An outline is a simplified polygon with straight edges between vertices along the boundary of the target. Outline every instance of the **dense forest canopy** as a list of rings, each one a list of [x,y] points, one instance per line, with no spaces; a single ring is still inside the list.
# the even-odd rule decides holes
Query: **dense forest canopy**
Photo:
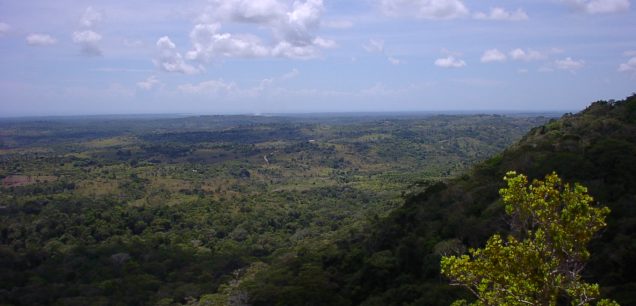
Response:
[[[612,210],[606,218],[607,227],[589,242],[589,262],[581,272],[582,281],[600,284],[600,295],[626,305],[636,304],[636,248],[633,243],[636,224],[636,94],[621,101],[597,101],[580,113],[550,119],[545,117],[482,115],[459,116],[314,118],[238,117],[210,117],[147,119],[138,122],[115,119],[96,121],[3,121],[0,149],[0,277],[0,303],[19,305],[46,304],[189,305],[447,305],[458,299],[472,300],[468,293],[453,287],[439,272],[442,255],[465,253],[469,248],[481,248],[492,234],[508,235],[509,228],[498,192],[508,171],[525,172],[532,181],[556,170],[565,182],[580,182],[598,202]]]
[[[289,260],[299,248],[319,249],[351,231],[359,231],[367,222],[384,216],[402,203],[402,197],[464,172],[473,164],[501,151],[533,127],[548,122],[545,116],[459,115],[375,115],[332,117],[207,116],[179,118],[132,117],[48,118],[33,120],[0,120],[0,304],[28,305],[41,304],[85,305],[163,305],[235,300],[257,301],[258,295],[242,289],[281,261]],[[303,272],[312,279],[322,267],[317,266]]]
[[[607,217],[607,228],[589,246],[591,257],[582,274],[584,280],[600,284],[602,297],[614,299],[623,305],[636,305],[636,264],[635,229],[636,223],[636,99],[634,95],[620,101],[598,101],[578,114],[569,114],[533,129],[517,143],[491,158],[478,164],[465,174],[445,182],[435,183],[422,192],[410,194],[401,206],[393,210],[389,215],[366,224],[359,230],[352,230],[335,239],[335,243],[316,249],[309,246],[298,248],[291,255],[273,262],[271,267],[257,275],[255,279],[244,285],[255,305],[303,304],[306,300],[319,305],[448,305],[459,299],[472,299],[468,293],[449,286],[448,281],[440,276],[440,257],[448,251],[462,253],[469,247],[482,247],[487,238],[495,233],[507,233],[508,225],[505,221],[503,205],[499,201],[498,190],[503,187],[501,178],[510,170],[528,174],[529,179],[541,178],[546,174],[556,170],[566,182],[579,182],[589,188],[589,194],[612,211]]]

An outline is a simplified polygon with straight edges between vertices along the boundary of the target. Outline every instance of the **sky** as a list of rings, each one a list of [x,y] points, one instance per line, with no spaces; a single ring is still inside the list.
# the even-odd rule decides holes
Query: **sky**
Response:
[[[578,111],[599,99],[621,99],[636,92],[636,16],[630,0],[356,0],[183,0],[179,1],[145,0],[78,1],[66,0],[0,0],[0,117],[56,115],[190,113],[194,114],[413,111]]]

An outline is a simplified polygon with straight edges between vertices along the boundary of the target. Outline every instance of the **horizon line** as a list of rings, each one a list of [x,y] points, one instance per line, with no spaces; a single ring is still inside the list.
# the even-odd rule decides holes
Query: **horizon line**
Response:
[[[102,114],[98,113],[78,114],[28,115],[0,115],[0,119],[39,119],[44,118],[59,119],[89,117],[97,118],[122,117],[179,117],[183,118],[188,117],[217,116],[249,116],[253,117],[266,116],[274,117],[299,116],[322,116],[333,115],[337,116],[356,115],[421,115],[425,114],[442,115],[495,115],[518,114],[558,114],[575,113],[583,110],[570,110],[566,109],[552,110],[548,109],[544,110],[525,110],[503,109],[467,109],[465,110],[415,110],[393,111],[334,111],[280,112],[221,112],[217,113],[207,112],[169,112],[147,113],[106,113]]]

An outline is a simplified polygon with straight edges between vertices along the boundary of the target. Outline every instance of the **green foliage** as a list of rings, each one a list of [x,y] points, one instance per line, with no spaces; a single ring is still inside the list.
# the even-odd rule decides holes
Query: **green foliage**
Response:
[[[22,305],[47,304],[171,305],[186,304],[212,305],[251,299],[266,303],[274,297],[283,299],[282,304],[302,304],[306,299],[331,305],[348,304],[346,297],[330,294],[340,286],[324,268],[320,259],[329,252],[332,240],[364,224],[367,218],[385,215],[398,205],[402,193],[421,190],[417,182],[435,182],[465,170],[470,164],[504,148],[530,128],[547,120],[542,117],[462,116],[377,116],[327,117],[209,116],[181,118],[53,118],[42,121],[0,119],[0,304]],[[363,262],[371,268],[369,275],[387,275],[406,263],[394,260],[393,252],[378,250],[375,257]],[[395,293],[410,296],[423,289],[415,286]],[[252,279],[258,274],[271,282],[266,286]],[[272,267],[252,269],[267,261]],[[251,288],[249,296],[241,286]],[[405,247],[399,254],[411,252]]]
[[[554,173],[547,175],[543,181],[537,179],[529,186],[526,176],[510,171],[505,177],[508,187],[500,190],[506,212],[511,218],[512,233],[505,240],[498,234],[493,235],[488,241],[483,249],[471,249],[468,255],[441,257],[441,273],[452,280],[452,284],[466,287],[478,298],[474,305],[554,305],[565,300],[570,301],[572,305],[587,305],[599,299],[600,293],[598,284],[589,284],[582,280],[581,272],[589,255],[587,245],[597,232],[605,226],[605,218],[610,208],[592,206],[593,198],[587,194],[587,188],[577,184],[573,186],[566,184]],[[604,300],[599,305],[619,305],[610,301]]]
[[[367,224],[345,228],[341,234],[332,236],[330,248],[315,251],[314,256],[301,256],[302,250],[292,249],[294,266],[288,262],[272,262],[270,268],[259,273],[248,291],[259,291],[259,298],[254,305],[286,305],[286,292],[300,294],[317,288],[302,285],[285,276],[304,264],[322,265],[321,277],[326,275],[330,282],[322,290],[335,297],[341,297],[348,305],[448,305],[457,299],[472,300],[469,292],[457,286],[451,286],[440,275],[440,255],[455,255],[467,248],[483,247],[485,241],[496,233],[505,241],[510,229],[498,191],[504,186],[501,178],[511,169],[527,174],[530,179],[540,178],[554,170],[567,181],[576,181],[588,187],[590,194],[612,210],[602,236],[589,242],[590,256],[582,278],[586,283],[599,283],[602,296],[613,299],[623,305],[636,305],[636,214],[633,203],[636,196],[636,154],[631,153],[636,145],[636,94],[622,101],[598,102],[578,114],[567,114],[550,125],[551,131],[545,125],[534,128],[517,143],[486,162],[480,163],[470,171],[457,178],[442,182],[431,181],[423,186],[425,190],[406,194],[404,203],[385,216],[370,217]],[[281,281],[272,286],[270,281],[275,274],[279,279],[292,281]],[[519,241],[523,240],[518,233],[510,233]]]
[[[0,193],[0,304],[129,305],[203,305],[246,302],[255,305],[447,305],[458,299],[470,300],[470,294],[440,278],[440,256],[461,254],[466,248],[482,246],[489,236],[500,232],[501,246],[507,246],[509,233],[521,249],[528,232],[510,232],[502,217],[506,212],[499,199],[500,179],[510,168],[534,178],[557,170],[566,180],[582,182],[596,198],[613,209],[602,237],[589,242],[591,254],[582,281],[600,284],[602,294],[627,305],[636,304],[636,251],[634,198],[636,194],[636,95],[622,101],[598,102],[576,115],[569,114],[551,124],[533,129],[517,144],[501,152],[533,126],[544,124],[547,118],[495,116],[409,116],[293,117],[207,116],[183,118],[99,118],[38,121],[0,120],[0,176],[3,184]],[[495,157],[466,173],[469,166],[496,153]]]

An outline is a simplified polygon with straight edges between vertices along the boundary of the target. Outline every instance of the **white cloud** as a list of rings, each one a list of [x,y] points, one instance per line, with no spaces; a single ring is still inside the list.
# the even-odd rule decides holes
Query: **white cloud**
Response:
[[[199,23],[195,26],[190,35],[193,45],[192,50],[187,53],[187,59],[208,62],[220,57],[260,57],[273,56],[300,59],[314,58],[319,56],[321,50],[336,47],[334,41],[317,36],[315,33],[321,24],[320,20],[324,9],[322,0],[315,0],[295,1],[290,5],[288,1],[276,0],[251,1],[246,0],[213,0],[211,6],[197,19]],[[249,26],[252,25],[258,28],[257,33],[264,29],[268,29],[273,36],[266,40],[252,34],[244,34],[224,33],[220,32],[220,24],[226,22],[237,23]],[[272,43],[263,43],[267,41]]]
[[[232,21],[261,24],[270,22],[276,20],[285,14],[286,7],[277,0],[262,0],[258,1],[244,0],[212,0],[209,9],[199,17],[199,21],[204,23],[209,22],[228,21]]]
[[[402,64],[403,62],[402,60],[395,58],[391,56],[388,56],[387,59],[391,64],[396,65]]]
[[[102,55],[102,51],[99,46],[99,42],[103,39],[101,35],[93,30],[93,27],[102,20],[102,14],[98,11],[89,6],[86,9],[80,20],[81,29],[74,32],[73,35],[73,42],[81,46],[81,54],[89,56],[98,56]]]
[[[178,86],[178,90],[182,92],[190,94],[207,95],[222,95],[229,94],[236,90],[237,88],[236,84],[226,82],[222,80],[210,80],[195,84],[186,84]]]
[[[636,72],[636,57],[631,57],[628,61],[619,65],[618,70],[620,72]]]
[[[310,59],[319,56],[321,49],[335,47],[336,45],[334,41],[323,39],[319,37],[313,40],[311,44],[303,45],[295,45],[287,41],[281,41],[271,50],[271,54],[274,56],[291,58],[296,59]]]
[[[81,27],[90,28],[94,26],[99,22],[102,20],[102,16],[101,12],[97,11],[93,7],[89,6],[85,11],[80,20]]]
[[[317,46],[321,48],[328,49],[337,47],[337,43],[335,41],[327,39],[321,37],[317,37],[311,42],[316,46]]]
[[[513,12],[508,12],[503,8],[495,7],[490,9],[490,13],[478,12],[473,15],[474,18],[480,20],[485,20],[508,21],[522,21],[528,19],[528,15],[522,9],[518,9]]]
[[[320,24],[320,19],[324,9],[322,0],[308,0],[303,3],[296,1],[294,2],[292,10],[286,13],[286,18],[283,19],[282,26],[276,28],[276,30],[282,32],[286,40],[296,45],[301,45],[309,43],[314,39],[313,30],[317,29]]]
[[[308,59],[315,58],[318,54],[318,50],[315,46],[311,45],[299,46],[291,43],[287,41],[281,41],[270,51],[273,56],[290,58],[295,59]]]
[[[186,58],[190,60],[197,60],[207,62],[219,57],[261,57],[269,55],[269,51],[260,41],[258,37],[251,35],[245,35],[235,36],[229,33],[218,33],[220,26],[219,24],[197,24],[190,34],[190,38],[193,44],[193,49],[186,54]]]
[[[27,36],[26,39],[27,44],[35,46],[46,46],[56,44],[57,40],[51,36],[47,34],[42,34],[34,33]]]
[[[368,43],[367,43],[361,46],[368,52],[373,53],[380,53],[384,55],[389,63],[396,65],[402,64],[405,62],[393,56],[392,56],[385,53],[385,45],[383,40],[373,39],[369,39]]]
[[[452,19],[462,17],[469,13],[468,9],[461,0],[380,0],[380,9],[385,15],[392,16],[410,16],[423,19]]]
[[[91,30],[86,30],[84,31],[77,31],[73,33],[73,42],[81,46],[82,48],[81,52],[85,55],[92,56],[98,56],[102,54],[102,52],[98,44],[101,41],[102,37],[101,35]]]
[[[630,0],[563,0],[576,10],[590,14],[616,13],[628,11],[630,7]]]
[[[485,63],[492,62],[502,62],[507,60],[507,58],[506,54],[502,52],[497,49],[492,49],[485,51],[481,58],[481,62]]]
[[[301,73],[295,68],[293,69],[287,73],[283,74],[280,78],[282,80],[286,80],[296,78]]]
[[[390,56],[386,58],[391,64],[395,65],[399,65],[403,63],[404,63],[404,61]]]
[[[171,41],[169,37],[163,36],[157,41],[156,45],[158,49],[159,53],[159,58],[155,60],[155,64],[162,70],[168,72],[175,72],[187,74],[193,74],[197,73],[201,70],[190,65],[185,62],[182,56],[176,49],[176,45]]]
[[[10,26],[6,23],[0,22],[0,37],[9,32],[10,28]]]
[[[466,62],[462,60],[455,57],[451,55],[444,58],[440,58],[435,61],[435,65],[444,68],[460,68],[466,66]]]
[[[555,60],[554,64],[557,69],[563,70],[574,71],[580,69],[584,66],[584,61],[582,60],[574,60],[570,57],[566,57],[565,59],[559,60]]]
[[[155,76],[151,76],[146,79],[146,80],[138,82],[137,85],[140,88],[146,90],[151,90],[156,86],[160,85],[161,83]]]
[[[368,43],[362,46],[368,52],[373,52],[371,53],[380,52],[380,53],[384,52],[384,41],[382,40],[370,39]]]
[[[532,61],[537,60],[541,60],[546,58],[546,55],[538,51],[529,49],[525,50],[518,48],[509,52],[509,56],[514,60]]]

